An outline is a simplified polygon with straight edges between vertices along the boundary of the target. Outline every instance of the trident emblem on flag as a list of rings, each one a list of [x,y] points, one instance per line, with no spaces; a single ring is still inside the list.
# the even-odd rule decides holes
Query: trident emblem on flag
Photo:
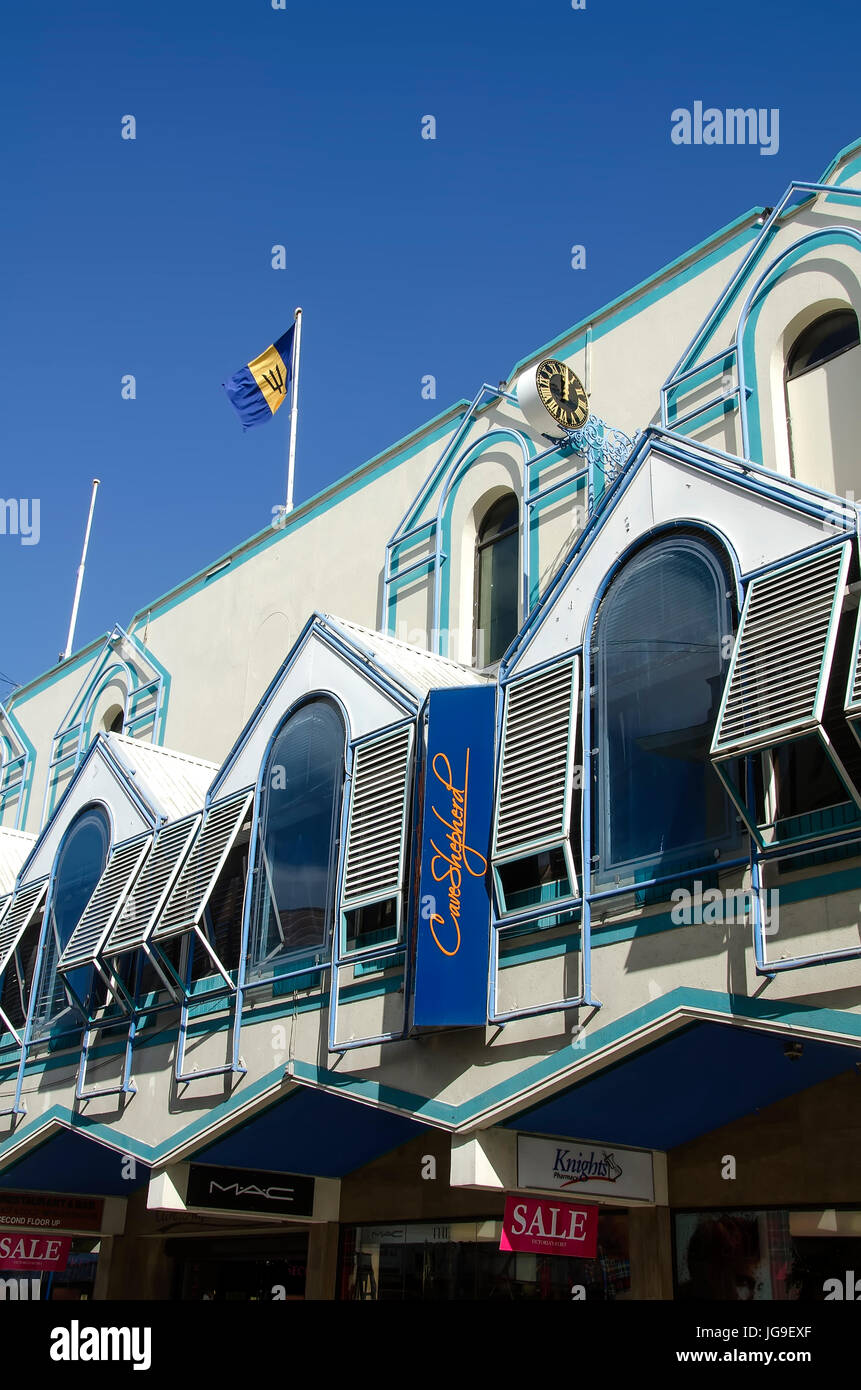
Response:
[[[283,394],[284,388],[284,383],[280,365],[277,365],[268,372],[263,373],[263,378],[272,391],[279,394]]]

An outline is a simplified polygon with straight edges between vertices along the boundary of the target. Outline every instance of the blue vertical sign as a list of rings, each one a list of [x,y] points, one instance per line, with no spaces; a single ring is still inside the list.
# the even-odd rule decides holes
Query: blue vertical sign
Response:
[[[490,884],[488,870],[493,801],[495,686],[434,690],[429,697],[427,757],[425,763],[419,904],[412,1024],[416,1027],[455,1026],[482,1026],[486,1024],[490,915]]]

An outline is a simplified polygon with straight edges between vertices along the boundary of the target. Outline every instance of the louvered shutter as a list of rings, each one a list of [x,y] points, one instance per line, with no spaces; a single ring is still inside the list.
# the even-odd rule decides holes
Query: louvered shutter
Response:
[[[0,975],[1,977],[19,943],[41,904],[47,889],[47,879],[36,883],[26,885],[16,893],[0,925]]]
[[[116,846],[109,858],[101,878],[66,946],[58,964],[58,970],[64,972],[92,963],[98,955],[102,944],[121,911],[127,896],[152,845],[151,835],[142,835]]]
[[[575,741],[574,733],[578,698],[578,662],[574,659],[511,684],[506,694],[501,767],[494,835],[494,858],[508,858],[546,846],[557,844],[568,836]]]
[[[342,900],[342,908],[347,909],[365,903],[380,902],[398,895],[402,889],[413,732],[411,726],[404,726],[392,732],[358,745],[354,750],[351,796]]]
[[[848,543],[819,552],[806,560],[754,578],[748,588],[711,749],[712,757],[730,756],[769,746],[810,729],[821,723],[851,549]]]
[[[153,932],[153,941],[160,942],[193,929],[200,921],[215,884],[253,801],[253,790],[244,791],[211,806],[205,817],[200,831],[183,868],[177,879]]]
[[[162,829],[133,887],[113,925],[100,953],[104,957],[111,957],[135,951],[146,941],[153,924],[175,880],[198,829],[201,817],[197,816],[174,823]]]
[[[851,727],[857,738],[861,738],[861,605],[859,605],[854,641],[853,656],[849,671],[845,702],[845,710]]]

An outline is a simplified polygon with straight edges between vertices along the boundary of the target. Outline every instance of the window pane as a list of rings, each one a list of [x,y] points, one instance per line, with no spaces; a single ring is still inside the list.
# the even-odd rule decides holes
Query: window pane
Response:
[[[483,666],[499,660],[516,635],[518,628],[518,600],[519,536],[516,530],[480,549],[479,555],[478,592],[478,663]]]
[[[265,772],[257,862],[254,961],[259,965],[277,955],[304,949],[313,950],[326,943],[332,906],[343,774],[344,732],[342,721],[331,706],[318,701],[299,710],[288,720],[275,742]]]
[[[817,320],[801,333],[788,355],[786,373],[787,379],[791,380],[859,344],[859,324],[854,310],[849,308],[828,313]]]
[[[601,871],[649,859],[655,876],[687,857],[694,851],[730,837],[734,826],[730,804],[709,761],[709,749],[723,681],[721,639],[730,626],[724,579],[704,548],[690,541],[657,543],[630,563],[608,594],[598,618],[596,636],[600,710]]]
[[[481,525],[479,536],[479,545],[483,544],[509,531],[518,527],[519,519],[517,498],[512,494],[506,494],[495,503],[488,511]]]
[[[82,813],[69,829],[58,856],[52,893],[48,931],[48,946],[41,977],[36,1016],[44,1024],[65,1008],[66,998],[62,981],[56,968],[59,957],[71,937],[104,870],[110,845],[110,832],[107,816],[100,809],[90,808]],[[79,999],[87,998],[92,976],[92,967],[85,967],[67,976]]]

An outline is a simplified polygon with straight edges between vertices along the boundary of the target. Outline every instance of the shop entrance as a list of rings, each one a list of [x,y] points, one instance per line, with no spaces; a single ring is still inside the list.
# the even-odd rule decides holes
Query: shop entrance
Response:
[[[631,1296],[627,1210],[602,1208],[599,1217],[598,1249],[594,1260],[527,1254],[499,1249],[503,1222],[494,1219],[427,1223],[390,1223],[342,1228],[339,1297],[355,1301],[478,1300],[486,1299],[556,1301],[578,1298],[612,1300]]]
[[[183,1301],[292,1301],[304,1299],[307,1267],[308,1233],[301,1230],[263,1236],[246,1236],[168,1240],[165,1251],[175,1262],[174,1297]]]

